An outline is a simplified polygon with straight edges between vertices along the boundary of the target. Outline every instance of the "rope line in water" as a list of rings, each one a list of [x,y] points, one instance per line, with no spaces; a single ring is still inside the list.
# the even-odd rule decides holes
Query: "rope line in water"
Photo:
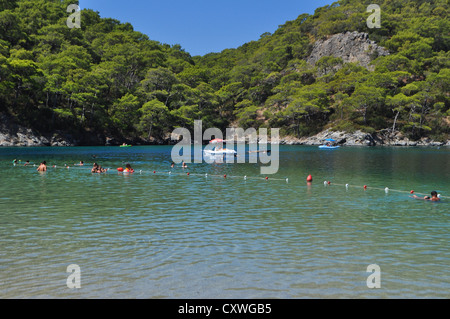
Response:
[[[285,181],[286,183],[290,182],[288,178],[281,178],[246,176],[225,175],[210,174],[206,173],[204,174],[188,172],[184,173],[179,173],[171,171],[157,171],[135,170],[134,174],[148,173],[152,175],[163,175],[192,176],[197,176],[219,178],[225,178],[249,180],[264,180]],[[383,188],[364,185],[364,186],[357,185],[343,184],[333,182],[329,181],[324,181],[324,186],[342,186],[347,189],[351,187],[354,188],[361,188],[365,190],[377,190],[384,191],[386,194],[390,192],[395,192],[409,194],[428,196],[430,194],[421,193],[413,191],[414,190],[409,191],[393,189],[387,187]],[[80,165],[76,165],[72,166],[68,165],[61,166],[55,165],[47,165],[48,168],[63,169],[70,169],[72,168],[86,170],[90,172],[91,168]],[[25,167],[37,167],[40,165],[32,164],[25,165],[17,164],[13,164],[14,166]],[[108,170],[104,173],[115,170],[111,168],[103,168]],[[449,196],[443,196],[439,194],[439,198],[450,198]],[[103,173],[92,173],[95,174],[105,174]],[[124,174],[130,174],[129,172]]]
[[[338,186],[343,186],[347,189],[350,187],[358,188],[366,190],[370,189],[377,190],[381,190],[385,192],[386,194],[392,191],[395,192],[411,194],[417,195],[429,196],[429,194],[422,193],[416,192],[412,190],[408,191],[393,189],[386,187],[384,188],[368,186],[367,185],[361,186],[346,184],[333,183],[328,181],[324,181],[324,185],[327,186],[337,185]],[[449,196],[443,196],[439,194],[439,198],[450,198]]]
[[[206,174],[196,173],[187,172],[185,173],[178,173],[170,171],[156,172],[158,171],[153,171],[151,172],[154,176],[155,174],[160,175],[164,174],[165,175],[178,175],[197,176],[210,177],[231,178],[237,178],[247,180],[247,179],[262,180],[267,180],[284,181],[288,182],[288,178],[283,179],[281,178],[264,177],[244,176],[236,176],[224,174],[224,175],[211,174],[205,173]],[[140,170],[141,171],[135,171],[135,173],[145,173],[148,171],[144,171]]]

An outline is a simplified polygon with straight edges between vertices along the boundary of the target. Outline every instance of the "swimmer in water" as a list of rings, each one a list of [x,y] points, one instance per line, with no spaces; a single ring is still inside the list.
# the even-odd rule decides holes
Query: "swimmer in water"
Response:
[[[421,199],[433,201],[440,201],[440,197],[439,199],[437,192],[436,191],[432,191],[431,194],[431,198],[430,196],[426,196],[423,198],[421,198],[415,195],[413,197],[417,199]]]
[[[43,161],[43,163],[42,161],[37,169],[37,171],[38,171],[42,172],[47,171],[46,161]]]
[[[125,170],[123,172],[133,173],[134,171],[134,170],[128,162],[126,165],[126,166]]]

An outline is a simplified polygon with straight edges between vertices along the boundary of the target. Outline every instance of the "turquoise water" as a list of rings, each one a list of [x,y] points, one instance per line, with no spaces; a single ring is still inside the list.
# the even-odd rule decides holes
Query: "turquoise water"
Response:
[[[260,173],[260,164],[189,164],[188,169],[170,168],[171,146],[142,147],[0,148],[0,166],[3,171],[0,186],[0,298],[450,298],[449,214],[450,210],[450,148],[386,148],[346,147],[331,151],[305,146],[280,146],[280,170],[267,180]],[[80,266],[81,289],[69,289],[66,283],[69,273],[65,271],[70,263]],[[381,268],[380,289],[367,288],[367,266],[375,263]],[[441,204],[408,198],[410,189],[421,195],[436,189],[443,197]],[[22,165],[26,159],[35,164],[46,159],[50,169],[43,174]],[[93,161],[113,169],[105,174],[90,174]],[[133,175],[118,174],[115,169],[122,166],[129,161],[136,171]],[[74,167],[81,159],[86,163],[86,167]],[[307,185],[306,176],[313,175],[313,183]],[[21,159],[21,165],[13,166],[12,159]]]

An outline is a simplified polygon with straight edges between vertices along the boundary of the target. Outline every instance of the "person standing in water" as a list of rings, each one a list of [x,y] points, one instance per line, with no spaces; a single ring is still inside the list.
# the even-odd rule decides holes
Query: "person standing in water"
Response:
[[[43,163],[42,161],[37,169],[37,171],[38,171],[42,172],[47,171],[46,161],[43,161]]]

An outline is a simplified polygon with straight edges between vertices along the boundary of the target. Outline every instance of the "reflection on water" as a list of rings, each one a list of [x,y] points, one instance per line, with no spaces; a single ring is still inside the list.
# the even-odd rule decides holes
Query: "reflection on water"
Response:
[[[449,203],[432,203],[409,199],[409,190],[426,193],[434,189],[448,196],[450,190],[448,165],[449,149],[343,148],[336,152],[325,152],[309,147],[280,147],[280,172],[266,180],[259,175],[259,164],[190,164],[188,169],[170,168],[170,147],[136,147],[124,149],[103,147],[99,148],[8,148],[1,150],[0,159],[4,173],[0,187],[0,266],[1,298],[65,298],[69,297],[94,298],[415,298],[449,298]],[[68,289],[66,267],[75,263],[81,267],[81,289]],[[366,284],[370,263],[381,267],[381,289],[369,289]],[[50,169],[41,175],[33,167],[11,166],[14,158],[39,162],[46,159]],[[94,160],[113,169],[106,174],[91,174],[89,170]],[[129,161],[138,173],[124,176],[113,170]],[[85,160],[86,167],[63,167]],[[309,173],[315,178],[311,184],[305,182]],[[385,187],[405,192],[383,192]],[[348,190],[341,185],[351,184]],[[325,187],[323,181],[332,181]],[[368,185],[366,192],[361,185]]]

